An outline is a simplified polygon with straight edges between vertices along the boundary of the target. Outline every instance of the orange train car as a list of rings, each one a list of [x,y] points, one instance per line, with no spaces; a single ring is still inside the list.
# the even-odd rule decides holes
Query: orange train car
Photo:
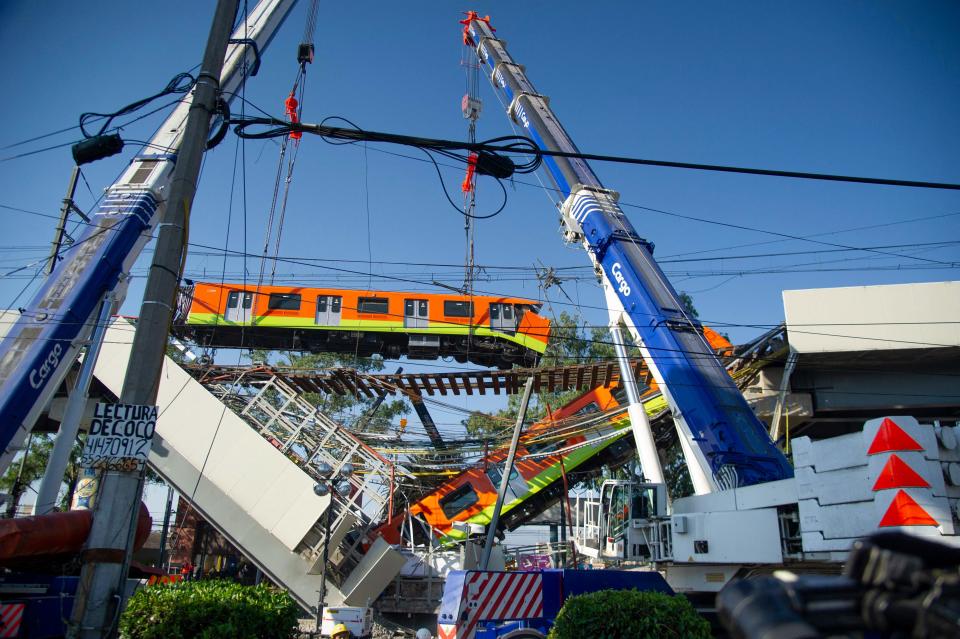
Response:
[[[604,465],[621,463],[635,454],[629,431],[620,432],[629,422],[624,409],[608,387],[596,387],[552,413],[550,418],[536,424],[521,438],[499,525],[510,531],[557,501],[563,493],[562,473],[598,471]],[[415,540],[420,544],[428,535],[427,530],[444,539],[451,540],[463,538],[465,534],[452,526],[456,521],[489,525],[508,451],[504,448],[491,453],[481,462],[453,478],[419,500],[405,513],[394,517],[374,532],[390,543],[401,544],[401,537],[409,538],[411,526]],[[589,417],[592,413],[598,417],[576,428],[566,429],[572,418]],[[556,430],[556,438],[546,434]],[[562,455],[564,468],[559,464]]]
[[[434,359],[450,356],[457,361],[508,368],[514,364],[535,365],[546,348],[550,321],[538,314],[540,303],[524,298],[300,287],[296,286],[263,286],[199,282],[184,290],[175,329],[178,334],[210,347],[354,353],[360,356],[380,355],[393,359],[405,355],[411,359]]]
[[[602,386],[585,393],[553,412],[550,417],[532,426],[520,440],[515,466],[509,481],[509,487],[499,526],[511,530],[557,501],[563,493],[560,460],[562,455],[565,472],[578,474],[596,472],[604,465],[617,465],[635,456],[634,439],[624,427],[629,424],[622,388],[612,389]],[[439,537],[450,540],[464,538],[464,533],[453,527],[454,522],[476,523],[485,526],[490,522],[507,453],[507,447],[492,452],[476,465],[455,476],[420,499],[405,512],[397,515],[375,531],[390,543],[401,543],[401,536],[409,539],[411,526],[417,543],[421,543],[431,530]],[[664,413],[668,406],[656,383],[649,379],[650,384],[642,396],[644,409],[651,418]],[[730,355],[734,349],[726,338],[708,327],[702,327],[705,339],[719,355]],[[596,419],[579,420],[580,428],[568,429],[571,421],[592,416]]]

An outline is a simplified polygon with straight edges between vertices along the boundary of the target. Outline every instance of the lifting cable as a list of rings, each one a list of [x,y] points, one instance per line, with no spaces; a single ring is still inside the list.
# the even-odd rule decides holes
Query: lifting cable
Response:
[[[257,288],[263,284],[267,259],[272,262],[269,281],[270,286],[274,282],[288,199],[300,143],[302,132],[294,130],[284,137],[281,144],[272,200],[269,212]],[[298,70],[291,91],[284,101],[285,113],[288,121],[295,125],[300,123],[305,89],[307,65],[313,62],[315,49],[314,40],[319,4],[319,0],[311,0],[306,17],[304,33],[297,51]],[[274,241],[273,256],[269,255],[275,219],[279,202],[279,210]],[[283,180],[283,189],[281,198],[280,187],[285,158],[286,160],[286,174]],[[288,145],[292,141],[292,148],[287,158]]]
[[[478,155],[472,152],[468,157],[465,179],[462,184],[465,240],[466,247],[463,292],[469,298],[470,308],[473,309],[474,281],[476,273],[474,244],[475,238],[476,200],[476,171]],[[476,124],[479,117],[482,105],[479,95],[479,73],[480,63],[475,50],[465,42],[461,58],[461,65],[465,70],[465,92],[462,98],[461,105],[463,115],[468,121],[468,139],[470,143],[476,143]],[[469,358],[474,332],[473,324],[470,325],[467,341],[467,357]]]

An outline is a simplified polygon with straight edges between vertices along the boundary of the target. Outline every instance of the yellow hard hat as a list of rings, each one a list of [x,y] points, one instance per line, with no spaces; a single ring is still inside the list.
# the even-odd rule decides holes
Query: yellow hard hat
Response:
[[[341,623],[334,626],[331,633],[331,637],[335,638],[339,635],[344,633],[349,634],[349,631],[346,625]]]

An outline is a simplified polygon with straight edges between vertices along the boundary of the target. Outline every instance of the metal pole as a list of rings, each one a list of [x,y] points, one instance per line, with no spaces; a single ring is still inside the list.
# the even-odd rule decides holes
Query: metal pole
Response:
[[[72,172],[66,195],[62,202],[59,224],[55,232],[55,237],[51,244],[51,249],[46,270],[48,276],[54,271],[57,263],[57,259],[66,229],[67,220],[70,212],[74,207],[74,202],[73,198],[75,193],[79,171],[79,166],[75,166]]]
[[[562,501],[566,506],[566,521],[561,522],[565,526],[569,525],[569,537],[574,538],[575,536],[569,497],[569,486],[566,472],[565,471],[564,457],[561,455],[559,459],[563,484],[564,495]],[[575,540],[570,545],[572,551],[573,567],[576,568],[578,563]],[[578,508],[579,506],[579,497],[578,499]]]
[[[496,531],[509,482],[509,478],[512,471],[518,443],[533,387],[534,375],[530,375],[526,382],[510,446],[503,470],[497,498],[488,529],[486,541],[478,568],[485,571],[488,566]]]
[[[334,488],[332,482],[329,486],[330,490],[330,497],[325,514],[324,535],[324,544],[322,556],[323,569],[321,575],[321,581],[318,599],[318,604],[316,614],[316,628],[318,634],[322,624],[322,616],[325,605],[327,566],[329,554],[329,544],[331,520],[331,512],[333,508],[333,496]]]
[[[109,322],[113,304],[112,296],[108,294],[102,302],[77,381],[68,401],[47,467],[38,490],[35,513],[41,515],[53,511],[60,488],[79,429],[87,401],[89,388],[98,356]]]
[[[16,517],[16,513],[20,497],[25,491],[23,484],[22,477],[25,467],[26,460],[32,446],[33,432],[31,432],[28,437],[23,453],[15,480],[9,498],[9,502],[7,506],[6,517],[11,519]]]
[[[777,400],[773,416],[770,425],[770,437],[776,443],[781,434],[780,422],[785,412],[787,396],[790,385],[790,379],[795,369],[799,354],[791,345],[782,374],[781,381],[778,391]],[[787,442],[786,447],[789,451],[789,442]],[[788,408],[785,414],[789,414]]]
[[[185,253],[185,240],[190,211],[219,87],[219,79],[239,0],[218,0],[213,22],[207,43],[161,221],[157,229],[158,237],[120,401],[126,404],[152,405],[155,401],[176,292]],[[136,472],[109,472],[105,474],[95,508],[93,524],[82,558],[84,563],[79,582],[68,637],[87,639],[113,636],[124,594],[143,483],[143,470]]]
[[[391,464],[390,471],[390,479],[388,508],[387,525],[391,524],[392,522],[394,511],[394,494],[396,489],[395,472],[395,467]]]
[[[160,544],[160,564],[159,568],[166,571],[167,557],[167,539],[169,532],[169,526],[172,513],[172,507],[174,491],[172,486],[168,485],[168,489],[165,507]]]

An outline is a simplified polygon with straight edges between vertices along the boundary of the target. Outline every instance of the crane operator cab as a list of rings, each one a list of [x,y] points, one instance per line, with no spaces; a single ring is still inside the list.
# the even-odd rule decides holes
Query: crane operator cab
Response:
[[[600,493],[600,511],[599,532],[601,537],[597,546],[602,548],[601,557],[634,561],[657,561],[669,554],[663,543],[669,544],[669,523],[666,505],[666,488],[664,484],[648,483],[626,480],[608,480],[603,483]]]

